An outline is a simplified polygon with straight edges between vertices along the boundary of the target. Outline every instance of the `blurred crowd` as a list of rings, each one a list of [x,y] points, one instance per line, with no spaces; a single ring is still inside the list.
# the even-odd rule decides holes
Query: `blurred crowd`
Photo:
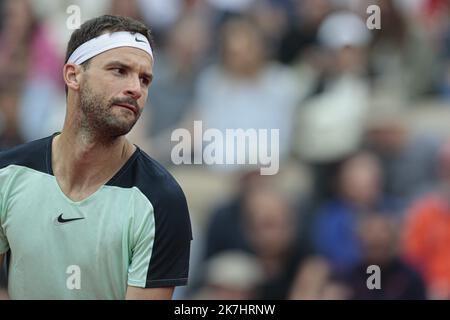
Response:
[[[62,70],[66,45],[72,31],[67,26],[68,6],[79,5],[82,22],[101,14],[126,15],[143,21],[152,28],[155,44],[154,81],[150,89],[148,103],[139,123],[129,137],[144,150],[167,167],[175,176],[185,191],[190,209],[194,234],[192,245],[189,286],[177,289],[174,297],[188,299],[450,299],[450,175],[450,0],[104,0],[1,0],[0,8],[0,150],[43,137],[61,129],[65,111],[65,97]],[[192,129],[194,120],[202,120],[204,128],[227,129],[280,129],[280,172],[272,176],[263,176],[248,166],[173,165],[171,133],[178,128]],[[381,289],[369,289],[367,268],[372,265],[380,266]],[[366,11],[371,4],[380,7],[380,29],[369,29],[366,22],[372,14]]]

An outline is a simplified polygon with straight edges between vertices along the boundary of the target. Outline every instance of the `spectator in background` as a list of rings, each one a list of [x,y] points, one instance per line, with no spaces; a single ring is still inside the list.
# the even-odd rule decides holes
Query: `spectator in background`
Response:
[[[371,152],[375,153],[380,160],[382,167],[384,193],[393,198],[398,206],[398,212],[403,214],[412,201],[430,190],[437,180],[437,155],[439,146],[441,142],[439,138],[430,134],[422,134],[413,133],[406,118],[407,110],[400,107],[401,102],[394,100],[378,99],[372,99],[370,116],[367,123],[365,138],[365,145]]]
[[[256,257],[243,251],[235,250],[228,250],[220,253],[208,260],[206,265],[204,274],[205,276],[204,283],[200,289],[191,297],[195,299],[222,300],[249,300],[257,298],[257,289],[264,279],[264,273],[260,264]]]
[[[0,149],[6,149],[24,141],[19,126],[19,119],[18,110],[20,95],[26,72],[26,68],[23,62],[23,58],[25,51],[23,42],[28,40],[23,24],[30,22],[15,21],[13,18],[21,17],[21,20],[26,20],[27,10],[31,10],[24,1],[7,1],[0,4],[2,8],[2,20],[0,32]]]
[[[359,263],[362,256],[362,251],[356,228],[361,218],[369,212],[380,209],[391,209],[392,204],[382,192],[382,176],[380,164],[375,156],[367,152],[362,151],[357,153],[346,160],[338,167],[335,187],[335,197],[320,206],[317,213],[313,219],[311,229],[312,244],[317,253],[326,257],[337,272],[346,272]]]
[[[262,32],[267,46],[267,52],[276,59],[279,49],[283,34],[286,32],[290,18],[290,13],[292,10],[292,4],[290,0],[258,0],[251,6],[247,12],[247,15],[252,19]]]
[[[282,299],[287,296],[287,292],[298,264],[308,250],[304,242],[300,240],[302,236],[301,222],[287,199],[275,189],[272,178],[261,176],[257,173],[247,175],[241,184],[242,192],[237,200],[233,201],[214,213],[211,218],[207,229],[206,246],[206,260],[226,250],[237,249],[255,254],[262,266],[267,280],[260,289],[259,298],[267,298]]]
[[[373,213],[363,218],[358,228],[358,234],[361,240],[363,256],[361,263],[351,271],[347,277],[347,283],[352,289],[352,298],[357,300],[362,299],[381,299],[385,300],[426,299],[426,289],[422,277],[407,264],[403,260],[398,254],[398,239],[400,232],[399,225],[387,214],[383,214]],[[367,279],[371,275],[367,273],[367,268],[372,265],[380,267],[380,289],[369,289],[367,286]]]
[[[293,144],[295,152],[300,158],[312,166],[315,177],[315,190],[317,201],[322,201],[325,196],[326,184],[337,162],[358,149],[362,141],[364,127],[363,124],[368,111],[369,93],[369,83],[367,79],[367,48],[370,38],[370,33],[361,18],[352,12],[338,11],[328,15],[321,24],[318,31],[318,37],[323,57],[321,64],[322,79],[316,79],[322,83],[321,91],[305,100],[300,107],[296,116],[296,130]]]
[[[258,171],[249,171],[238,178],[237,185],[238,189],[235,195],[231,199],[220,205],[212,211],[206,228],[205,251],[204,255],[206,259],[222,251],[230,249],[237,249],[245,251],[253,251],[252,246],[249,241],[248,235],[249,231],[248,218],[247,220],[249,206],[250,200],[259,194],[268,194],[270,199],[274,199],[276,203],[282,201],[284,207],[291,203],[283,194],[273,176],[261,176]],[[304,223],[299,215],[294,215],[293,220],[296,224],[297,235],[298,239],[296,242],[305,245],[301,251],[307,251],[308,247],[304,238],[302,227]]]
[[[244,203],[246,198],[259,186],[265,185],[269,179],[264,179],[256,172],[251,172],[242,176],[239,182],[239,189],[232,199],[214,209],[211,213],[206,229],[205,252],[205,260],[223,251],[230,249],[236,249],[251,252],[250,246],[246,237],[246,228],[244,218]]]
[[[260,290],[259,298],[264,299],[286,299],[288,295],[288,291],[294,278],[297,267],[307,252],[302,252],[297,236],[299,232],[297,218],[287,200],[275,191],[267,187],[262,187],[257,189],[252,194],[248,196],[245,202],[245,218],[247,226],[246,232],[250,246],[255,253],[263,268],[267,280]]]
[[[281,37],[278,53],[278,58],[281,62],[291,66],[295,72],[301,85],[299,89],[302,100],[312,97],[323,92],[326,78],[329,73],[330,66],[330,56],[319,38],[319,29],[322,25],[324,19],[332,13],[335,9],[329,0],[294,0],[293,5],[294,9],[292,11],[294,16],[291,20],[289,26]]]
[[[406,226],[404,232],[403,254],[407,260],[420,271],[425,280],[428,291],[428,297],[432,299],[450,299],[450,252],[448,248],[450,241],[450,145],[448,141],[442,146],[439,156],[440,182],[437,190],[419,199],[412,205],[406,218]]]
[[[28,141],[42,137],[53,132],[62,127],[64,99],[60,92],[62,87],[62,79],[59,69],[62,65],[62,58],[58,55],[45,27],[36,17],[29,0],[7,0],[3,3],[4,9],[3,26],[0,35],[0,87],[7,86],[8,90],[17,95],[15,99],[11,98],[9,102],[15,105],[7,108],[14,109],[16,116],[14,121],[10,115],[6,115],[7,120],[12,122],[7,124],[5,132],[18,131],[13,135],[17,138],[8,137],[14,145],[23,140]],[[11,132],[5,134],[11,137]]]
[[[398,96],[404,99],[413,99],[431,93],[433,88],[433,74],[436,70],[436,53],[432,47],[432,43],[425,32],[421,20],[416,18],[411,20],[399,7],[397,1],[387,0],[378,0],[376,4],[380,7],[380,11],[382,16],[381,29],[377,29],[373,30],[373,38],[370,47],[370,53],[369,58],[373,84],[373,89],[382,94],[389,94]]]
[[[292,118],[299,101],[297,91],[298,84],[291,71],[271,61],[267,55],[266,47],[259,29],[252,22],[244,17],[229,19],[223,26],[220,39],[221,49],[220,61],[216,64],[209,67],[200,74],[196,96],[196,118],[203,120],[203,129],[216,128],[225,135],[225,129],[279,129],[279,149],[281,163],[290,153],[290,139],[292,127]],[[235,165],[230,167],[216,165],[212,168],[223,169],[241,169],[241,166]]]

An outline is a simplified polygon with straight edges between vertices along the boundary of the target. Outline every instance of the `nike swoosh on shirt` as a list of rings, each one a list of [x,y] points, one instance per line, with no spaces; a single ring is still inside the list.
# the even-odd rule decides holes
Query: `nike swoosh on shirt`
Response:
[[[59,224],[62,224],[78,220],[84,219],[86,218],[77,218],[65,219],[63,218],[63,214],[60,214],[55,221],[56,222]]]

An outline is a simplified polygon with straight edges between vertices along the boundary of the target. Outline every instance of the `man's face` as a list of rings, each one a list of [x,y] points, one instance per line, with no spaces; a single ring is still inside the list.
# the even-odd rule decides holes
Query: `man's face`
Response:
[[[86,129],[106,137],[115,137],[127,134],[139,119],[147,99],[148,89],[152,79],[152,72],[153,62],[151,57],[145,52],[139,49],[127,47],[122,47],[107,51],[91,59],[88,67],[82,73],[82,79],[80,83],[80,103],[83,116],[81,125]]]

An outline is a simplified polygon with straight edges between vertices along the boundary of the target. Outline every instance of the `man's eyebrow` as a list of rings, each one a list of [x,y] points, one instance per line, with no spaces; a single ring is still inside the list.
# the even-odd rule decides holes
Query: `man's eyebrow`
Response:
[[[107,63],[106,63],[105,67],[109,67],[114,66],[122,67],[128,69],[132,68],[128,65],[120,61],[111,61]]]

